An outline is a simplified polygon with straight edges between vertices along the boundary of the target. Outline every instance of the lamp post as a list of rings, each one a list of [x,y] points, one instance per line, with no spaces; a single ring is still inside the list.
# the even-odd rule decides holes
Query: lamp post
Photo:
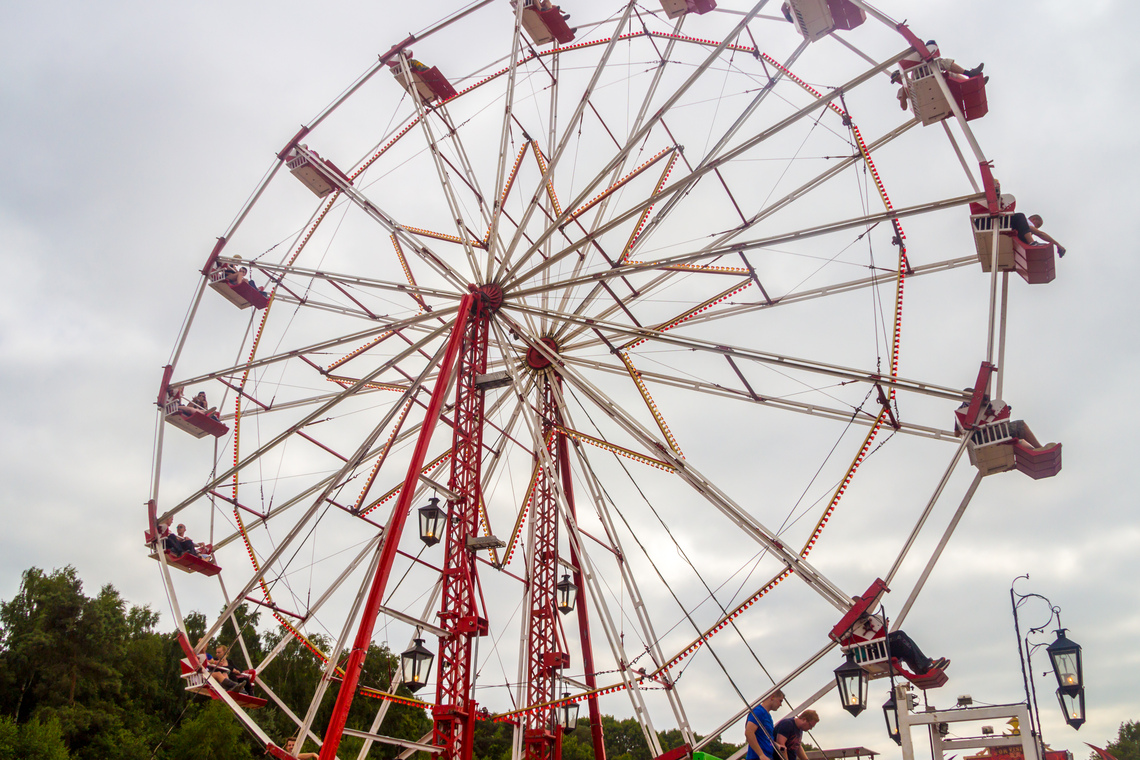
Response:
[[[429,503],[418,510],[420,538],[429,547],[439,542],[443,534],[445,519],[445,513],[439,506],[439,498],[432,495],[429,499]]]
[[[882,707],[889,737],[898,745],[902,746],[902,741],[899,723],[899,707],[896,698],[896,690],[893,684],[887,701]]]
[[[1083,689],[1075,695],[1071,696],[1065,694],[1060,690],[1057,691],[1057,695],[1061,708],[1065,715],[1065,719],[1068,724],[1076,730],[1085,722],[1085,698]]]
[[[564,733],[572,732],[576,727],[578,718],[579,708],[577,702],[569,701],[569,692],[563,692],[563,702],[556,707],[554,711],[554,717],[556,725],[561,728]]]
[[[1010,596],[1027,704],[1033,708],[1029,711],[1031,736],[1042,746],[1040,712],[1037,704],[1035,683],[1032,678],[1032,653],[1044,644],[1030,644],[1029,637],[1047,630],[1055,617],[1057,622],[1056,640],[1046,648],[1058,683],[1057,697],[1067,723],[1076,730],[1085,722],[1085,709],[1081,647],[1065,636],[1066,629],[1061,626],[1060,609],[1044,596],[1035,593],[1021,594],[1014,590],[1016,581],[1030,576],[1024,575],[1015,578],[1010,590]],[[1050,615],[1044,624],[1028,629],[1023,639],[1020,632],[1019,609],[1030,598],[1040,599],[1049,605]]]
[[[576,599],[577,587],[571,580],[569,574],[564,574],[562,580],[556,584],[556,606],[559,612],[564,615],[573,610]]]
[[[1083,673],[1081,647],[1067,638],[1065,634],[1066,628],[1056,629],[1057,639],[1047,647],[1047,652],[1051,660],[1058,683],[1058,687],[1061,692],[1069,696],[1075,696],[1083,689]],[[1060,625],[1060,616],[1058,611],[1058,625]]]
[[[423,639],[416,638],[412,647],[401,654],[401,671],[403,683],[413,692],[417,691],[425,685],[431,668],[434,657],[433,653],[424,646]]]
[[[868,681],[866,671],[856,660],[867,661],[872,658],[878,663],[878,655],[869,653],[867,649],[862,648],[850,643],[846,653],[847,661],[834,671],[843,709],[857,717],[867,706]],[[885,612],[881,606],[878,617],[882,625],[884,636],[882,641],[891,682],[891,697],[887,704],[894,704],[894,672],[890,655],[889,638],[886,633],[888,622]],[[892,729],[891,718],[887,716],[888,730],[893,740],[899,742],[897,713],[896,711]],[[884,704],[884,712],[889,706]]]
[[[863,668],[856,663],[852,653],[848,652],[846,662],[834,671],[843,707],[847,711],[853,716],[857,716],[866,708],[868,684]]]

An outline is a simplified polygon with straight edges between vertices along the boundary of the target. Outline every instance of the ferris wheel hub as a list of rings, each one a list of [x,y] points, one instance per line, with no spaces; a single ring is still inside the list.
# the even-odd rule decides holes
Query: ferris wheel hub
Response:
[[[469,290],[479,296],[484,308],[492,312],[497,311],[502,305],[504,298],[504,294],[501,286],[495,282],[482,285],[469,285]]]
[[[534,370],[541,370],[551,366],[552,362],[536,348],[532,347],[527,352],[526,360],[529,367]],[[547,347],[553,353],[558,354],[558,345],[556,341],[553,337],[543,337],[540,342]]]

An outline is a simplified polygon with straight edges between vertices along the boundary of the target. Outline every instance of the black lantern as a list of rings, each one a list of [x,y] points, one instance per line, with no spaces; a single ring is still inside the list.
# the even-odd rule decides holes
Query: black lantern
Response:
[[[1060,691],[1070,697],[1076,697],[1083,687],[1083,680],[1081,647],[1067,638],[1064,633],[1066,629],[1062,628],[1056,631],[1057,639],[1047,647],[1047,652],[1051,660]]]
[[[417,691],[425,685],[430,672],[434,656],[432,652],[425,647],[422,639],[416,638],[413,647],[401,654],[401,670],[403,683],[413,692]]]
[[[893,687],[887,701],[882,707],[888,731],[888,735],[897,745],[901,746],[901,736],[899,728],[899,720],[898,707]]]
[[[1085,722],[1085,703],[1084,690],[1080,689],[1075,695],[1071,695],[1065,694],[1063,690],[1058,689],[1057,694],[1059,702],[1064,713],[1066,722],[1075,729],[1079,730],[1080,726]]]
[[[418,510],[419,514],[420,538],[428,546],[432,546],[440,541],[444,528],[445,516],[444,511],[438,506],[439,502],[438,497],[433,496],[429,499],[429,503]]]
[[[554,713],[555,723],[562,728],[563,732],[572,732],[576,727],[579,710],[579,706],[576,702],[568,701],[569,693],[564,693],[563,696],[564,701],[555,708]]]
[[[852,653],[848,652],[846,662],[834,671],[843,708],[853,716],[859,715],[866,708],[868,683],[863,668],[856,664]]]
[[[574,607],[576,599],[577,587],[571,580],[569,574],[564,574],[562,580],[556,584],[556,606],[560,613],[565,614],[569,613]]]

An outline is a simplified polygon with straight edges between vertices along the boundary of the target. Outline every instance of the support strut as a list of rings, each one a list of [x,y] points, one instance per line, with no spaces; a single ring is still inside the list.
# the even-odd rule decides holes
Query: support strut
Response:
[[[452,370],[479,303],[474,292],[463,296],[444,358],[439,365],[438,376],[416,444],[400,496],[392,512],[383,535],[383,544],[372,585],[361,615],[360,625],[345,667],[344,675],[320,753],[320,760],[337,760],[337,752],[367,652],[404,527],[435,426],[439,419]]]
[[[573,569],[573,582],[579,590],[580,597],[576,606],[585,680],[589,693],[588,706],[591,734],[595,760],[606,760],[603,728],[597,694],[597,679],[590,634],[588,608],[586,602],[585,587],[577,550],[573,541],[570,542],[570,558]],[[569,519],[577,521],[572,478],[568,450],[569,443],[566,435],[558,435],[556,439],[557,443],[557,459],[567,506],[567,515]]]
[[[432,743],[441,749],[439,760],[471,760],[477,702],[473,698],[473,651],[477,638],[487,634],[488,624],[480,609],[480,598],[474,551],[468,545],[468,540],[478,534],[480,506],[482,502],[481,479],[484,391],[475,385],[477,376],[486,373],[490,316],[501,303],[502,295],[495,285],[487,285],[476,291],[470,317],[463,327],[463,349],[457,373],[452,465],[448,488],[456,498],[449,499],[439,623],[451,635],[440,643],[436,700]]]
[[[527,635],[527,705],[547,703],[556,697],[557,672],[569,664],[568,654],[560,646],[555,598],[555,588],[558,578],[558,481],[561,462],[553,456],[556,442],[563,438],[554,431],[560,419],[554,385],[559,380],[552,369],[543,372],[539,385],[542,393],[540,410],[542,440],[551,455],[536,482],[530,558],[529,613],[530,626]],[[557,757],[552,707],[525,712],[524,726],[525,760],[553,760]]]

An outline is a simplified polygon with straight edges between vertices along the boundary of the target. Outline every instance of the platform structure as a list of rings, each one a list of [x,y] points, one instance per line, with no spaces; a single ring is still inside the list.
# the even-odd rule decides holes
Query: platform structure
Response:
[[[832,760],[847,759],[860,760],[865,757],[868,760],[874,760],[880,753],[865,747],[860,746],[856,747],[837,748],[822,750],[810,750],[805,752],[807,760]]]
[[[949,733],[956,734],[955,738],[944,737],[939,730],[940,724],[965,723],[1017,718],[1021,725],[1030,725],[1029,712],[1026,703],[986,706],[974,706],[941,710],[934,709],[921,713],[911,712],[908,687],[904,684],[895,687],[895,700],[898,707],[898,718],[903,760],[915,760],[915,741],[912,735],[914,729],[924,726],[929,730],[929,743],[933,751],[933,760],[945,760],[948,755],[963,755],[962,750],[971,749],[1009,747],[1021,747],[1023,760],[1042,760],[1041,751],[1036,738],[1027,733],[1008,735],[987,735],[958,738],[964,731],[961,727],[953,727]],[[919,743],[925,747],[927,743],[923,738]]]

